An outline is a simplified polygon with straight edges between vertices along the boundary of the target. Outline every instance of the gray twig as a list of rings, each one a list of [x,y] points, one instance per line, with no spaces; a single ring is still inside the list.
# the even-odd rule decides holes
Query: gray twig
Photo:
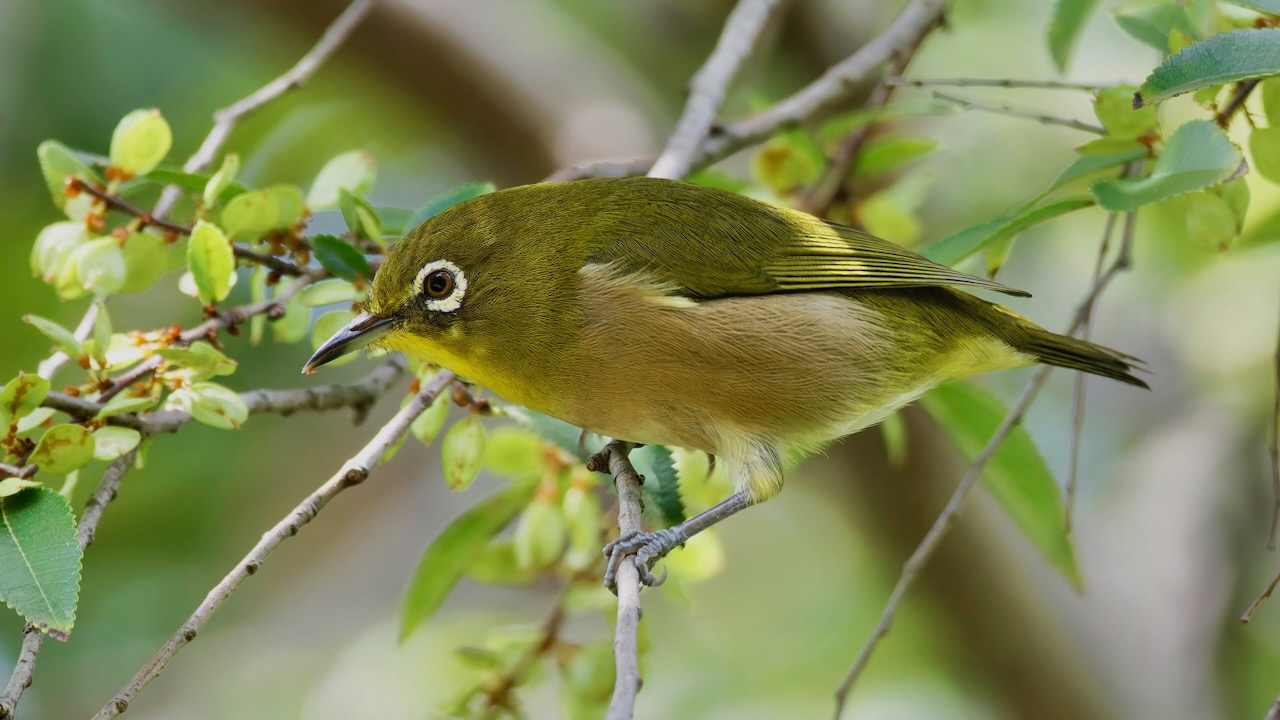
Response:
[[[743,66],[756,49],[762,31],[783,3],[778,0],[741,0],[730,14],[713,51],[706,62],[690,80],[690,95],[683,112],[663,151],[648,172],[649,177],[680,179],[690,172],[695,153],[711,132],[728,91]]]
[[[1044,124],[1065,127],[1099,135],[1105,135],[1105,129],[1099,126],[1072,119],[1019,110],[1005,105],[990,105],[982,103],[939,91],[933,91],[932,95],[936,98],[954,104],[963,109],[974,110],[1016,118],[1031,120]]]
[[[617,567],[617,589],[618,605],[614,644],[616,679],[610,706],[606,716],[607,720],[629,720],[633,717],[636,699],[642,683],[638,667],[638,626],[641,615],[640,598],[640,575],[635,565],[626,558]],[[642,480],[627,457],[633,446],[614,439],[586,462],[589,469],[608,472],[613,476],[619,500],[618,525],[622,538],[642,531],[641,518],[643,503],[640,487]]]
[[[75,338],[80,341],[86,340],[91,334],[97,320],[98,314],[103,308],[99,302],[92,302],[74,331]],[[55,352],[39,364],[36,374],[47,380],[51,380],[58,371],[71,359],[66,353],[60,350]]]
[[[257,571],[277,547],[311,521],[338,494],[365,481],[373,468],[386,451],[408,431],[410,425],[454,379],[454,374],[443,370],[418,392],[408,404],[394,415],[359,452],[346,462],[338,472],[308,496],[264,535],[254,548],[214,587],[178,631],[142,667],[128,684],[94,715],[94,720],[105,720],[116,717],[127,710],[129,704],[142,689],[159,675],[178,652],[195,638],[200,631],[240,585]]]
[[[1068,90],[1094,92],[1106,89],[1111,85],[1101,84],[1076,83],[1046,80],[958,78],[910,79],[897,76],[884,79],[885,85],[904,87],[989,87],[1008,88]]]

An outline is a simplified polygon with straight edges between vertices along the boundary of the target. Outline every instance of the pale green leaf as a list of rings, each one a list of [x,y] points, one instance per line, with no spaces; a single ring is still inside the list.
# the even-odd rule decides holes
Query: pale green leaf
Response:
[[[44,486],[41,482],[36,480],[14,477],[6,477],[0,480],[0,500],[18,494],[24,490]]]
[[[84,354],[80,343],[72,332],[53,321],[42,317],[28,314],[23,316],[23,320],[31,325],[55,343],[57,347],[73,359],[78,359]]]
[[[1060,571],[1078,591],[1083,588],[1073,546],[1065,528],[1065,507],[1061,491],[1027,432],[1022,427],[1014,427],[989,461],[982,475],[983,484],[1018,527],[1051,565]],[[972,383],[951,381],[937,387],[922,398],[921,404],[939,423],[966,458],[973,460],[989,441],[1008,412],[997,398]]]
[[[159,399],[151,396],[133,396],[125,394],[118,394],[110,399],[97,413],[96,418],[103,419],[122,414],[141,412],[155,406]]]
[[[1114,20],[1119,27],[1135,39],[1163,53],[1170,52],[1170,39],[1176,34],[1196,38],[1198,34],[1184,8],[1179,4],[1160,2],[1143,5],[1117,13]]]
[[[76,249],[90,241],[90,237],[83,222],[64,221],[51,224],[42,229],[37,238],[31,254],[31,268],[34,275],[41,277],[47,283],[52,283]]]
[[[924,256],[935,262],[952,265],[989,246],[1013,237],[1029,228],[1075,211],[1095,205],[1093,199],[1086,197],[1071,197],[1038,206],[1021,209],[1012,214],[979,224],[938,240],[923,251]]]
[[[0,438],[12,422],[20,419],[37,409],[47,396],[50,389],[50,382],[41,376],[20,372],[17,377],[9,381],[0,391]]]
[[[240,167],[239,155],[233,153],[229,153],[224,156],[223,161],[219,168],[209,179],[202,191],[202,202],[207,206],[213,206],[218,202],[223,192],[234,183]]]
[[[466,489],[477,475],[485,454],[486,431],[478,416],[471,414],[450,428],[443,437],[440,451],[445,480],[451,490],[458,491]]]
[[[1134,98],[1134,107],[1156,103],[1174,96],[1210,86],[1253,78],[1270,76],[1280,73],[1280,28],[1239,30],[1215,35],[1189,46],[1177,54],[1167,58],[1147,78]]]
[[[220,429],[237,429],[248,419],[248,408],[241,397],[230,388],[210,382],[197,382],[179,389],[170,394],[166,402],[166,409],[177,410],[188,413],[198,422]]]
[[[212,305],[226,298],[232,286],[232,277],[235,272],[235,259],[231,244],[218,226],[200,220],[195,226],[190,237],[188,247],[188,265],[197,290],[197,296],[203,305]]]
[[[1280,15],[1280,0],[1221,0],[1224,2],[1234,5],[1273,15]]]
[[[414,420],[410,427],[410,431],[414,437],[425,445],[432,444],[443,428],[449,412],[450,400],[447,393],[442,393],[435,398],[430,406]]]
[[[1137,87],[1129,85],[1118,85],[1101,90],[1095,98],[1094,105],[1095,115],[1111,138],[1136,138],[1156,131],[1158,123],[1157,110],[1154,106],[1147,106],[1137,109],[1133,107],[1132,99]]]
[[[321,170],[314,181],[306,199],[306,204],[314,209],[324,209],[336,207],[339,202],[339,190],[345,190],[354,195],[363,196],[368,193],[374,182],[376,167],[373,157],[365,151],[351,151],[332,158]]]
[[[1098,5],[1098,0],[1057,0],[1049,27],[1047,39],[1051,57],[1060,72],[1065,72],[1075,46],[1090,16]]]
[[[93,432],[94,441],[94,457],[99,460],[106,461],[114,460],[137,447],[141,440],[141,434],[136,430],[129,428],[108,425],[99,428]]]
[[[82,553],[77,536],[74,516],[67,500],[52,489],[38,488],[0,500],[0,598],[34,626],[58,639],[65,640],[74,623],[79,589]]]
[[[37,147],[37,155],[43,176],[48,187],[54,204],[60,209],[64,209],[68,203],[68,198],[65,192],[67,178],[74,177],[91,184],[102,184],[103,180],[90,166],[82,161],[70,148],[56,141],[46,140]],[[87,200],[81,200],[78,204],[87,205]],[[79,219],[79,213],[72,219]]]
[[[1262,176],[1273,183],[1280,184],[1280,126],[1264,128],[1255,128],[1250,132],[1249,141],[1249,149],[1254,169]]]
[[[853,170],[855,174],[867,175],[892,171],[911,161],[932,153],[937,147],[937,143],[929,139],[891,135],[869,140],[858,154]]]
[[[167,122],[156,109],[143,109],[130,112],[119,122],[113,134],[110,147],[110,159],[113,166],[131,174],[144,174],[154,168],[164,159],[172,145],[172,132]]]
[[[1197,119],[1180,126],[1169,139],[1156,161],[1148,177],[1098,181],[1091,187],[1100,207],[1113,212],[1122,212],[1135,209],[1143,205],[1220,183],[1228,179],[1240,170],[1242,159],[1240,151],[1213,122]]]
[[[422,223],[428,220],[454,205],[494,191],[496,187],[492,182],[470,182],[453,187],[433,199],[420,209],[409,223],[405,226],[405,232],[410,232]]]
[[[42,471],[55,474],[64,474],[84,466],[94,458],[95,444],[93,436],[84,426],[73,424],[64,424],[51,427],[44,434],[29,457],[28,462],[39,466]]]
[[[127,268],[120,242],[114,237],[108,236],[92,240],[78,247],[66,261],[73,267],[78,284],[85,290],[101,297],[117,293],[125,287]]]
[[[326,279],[308,286],[301,291],[300,296],[302,305],[309,308],[319,307],[336,303],[351,304],[361,299],[364,293],[356,288],[348,281],[340,279]]]
[[[465,512],[452,521],[427,547],[412,576],[401,609],[399,636],[404,641],[436,611],[462,576],[492,537],[509,524],[529,501],[536,486],[530,483],[513,483]]]
[[[121,249],[125,268],[125,280],[119,292],[128,293],[140,292],[150,288],[168,268],[169,260],[168,249],[162,238],[146,231],[131,233]]]

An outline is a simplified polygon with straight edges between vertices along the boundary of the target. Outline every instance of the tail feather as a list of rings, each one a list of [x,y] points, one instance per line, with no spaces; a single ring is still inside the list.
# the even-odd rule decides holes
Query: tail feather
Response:
[[[1141,370],[1141,361],[1129,355],[1083,340],[1057,334],[1036,326],[1028,324],[1024,333],[1019,333],[1019,337],[1009,339],[1017,350],[1032,355],[1040,361],[1047,364],[1081,371],[1149,389],[1148,383],[1133,374],[1133,370]]]

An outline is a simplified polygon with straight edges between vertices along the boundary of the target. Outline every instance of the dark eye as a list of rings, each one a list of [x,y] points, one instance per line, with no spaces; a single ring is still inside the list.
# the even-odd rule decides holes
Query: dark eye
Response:
[[[449,271],[444,269],[439,269],[430,273],[425,279],[423,283],[423,292],[429,297],[435,299],[443,299],[448,297],[452,292],[455,286],[455,282],[453,274]]]

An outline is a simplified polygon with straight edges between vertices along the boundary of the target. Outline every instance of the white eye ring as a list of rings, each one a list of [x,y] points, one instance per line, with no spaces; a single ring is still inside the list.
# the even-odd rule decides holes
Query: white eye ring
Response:
[[[415,295],[422,295],[426,278],[433,272],[443,269],[449,272],[453,277],[453,289],[448,296],[441,298],[426,298],[426,305],[428,309],[440,312],[454,312],[460,308],[467,288],[467,282],[464,272],[455,264],[447,260],[437,260],[428,263],[419,271],[415,278],[413,287]]]

